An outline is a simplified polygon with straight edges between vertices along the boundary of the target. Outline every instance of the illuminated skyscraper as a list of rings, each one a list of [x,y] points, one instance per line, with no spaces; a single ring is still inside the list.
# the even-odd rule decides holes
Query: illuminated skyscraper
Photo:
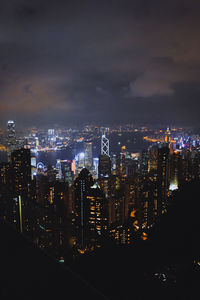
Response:
[[[17,196],[21,195],[22,197],[27,198],[28,198],[30,194],[31,182],[31,157],[30,150],[28,149],[20,149],[13,152],[12,153],[11,157],[13,172],[13,180],[14,194]]]
[[[87,200],[87,194],[89,190],[94,183],[91,175],[88,170],[84,168],[80,173],[76,179],[74,184],[75,194],[75,206],[74,204],[75,210],[75,215],[76,223],[78,227],[83,228],[87,226],[88,225],[88,221],[89,205]]]
[[[84,144],[85,161],[85,168],[87,168],[90,172],[92,169],[93,162],[92,151],[92,141],[85,141]]]
[[[37,169],[36,160],[35,153],[31,151],[31,176],[32,180],[33,180],[37,173]]]
[[[98,177],[99,179],[103,178],[107,178],[110,177],[111,173],[111,161],[109,156],[105,155],[100,155],[99,158],[98,173]]]
[[[89,204],[89,224],[90,230],[95,232],[95,234],[102,235],[106,233],[107,232],[108,220],[108,212],[107,201],[104,195],[100,189],[97,185],[98,184],[94,184],[89,190],[87,194],[87,200]]]
[[[101,142],[101,155],[104,155],[109,156],[109,140],[106,136],[106,128],[101,128],[102,133]]]
[[[48,129],[48,140],[52,142],[54,141],[55,135],[55,130],[53,129]]]
[[[80,152],[77,156],[76,154],[75,161],[75,170],[77,176],[81,171],[81,170],[85,168],[85,154],[83,151],[81,154]]]
[[[152,182],[153,183],[149,186],[153,186],[154,208],[154,213],[157,217],[158,216],[166,212],[167,204],[167,200],[169,188],[169,148],[167,143],[165,143],[150,148],[149,151],[149,172],[148,176],[151,183]]]
[[[12,160],[11,159],[11,154],[16,148],[16,140],[15,125],[14,121],[10,120],[9,120],[7,124],[7,138],[8,154],[8,161]]]
[[[171,133],[169,128],[168,127],[165,133],[165,141],[166,143],[170,143],[171,139]]]
[[[93,175],[97,180],[98,176],[98,170],[99,158],[94,158],[93,161]]]
[[[75,199],[74,206],[74,216],[75,234],[77,242],[78,249],[83,252],[90,250],[96,246],[100,245],[99,237],[103,235],[107,232],[107,224],[108,220],[107,211],[108,213],[107,205],[107,201],[104,195],[100,189],[96,183],[95,185],[91,175],[87,169],[83,169],[80,173],[75,181],[74,188]]]
[[[62,178],[62,173],[61,164],[61,160],[59,159],[57,159],[56,164],[56,172],[57,170],[56,178],[57,180],[61,180]]]
[[[148,164],[149,156],[148,151],[144,151],[142,152],[141,161],[141,166],[140,164],[141,168],[141,174],[144,176],[148,174]]]
[[[88,224],[90,212],[90,204],[87,198],[88,192],[90,189],[92,185],[93,187],[94,182],[92,177],[88,170],[84,168],[81,171],[74,183],[74,223],[75,235],[77,240],[77,244],[79,245],[81,249],[85,248],[87,243],[86,239],[89,228],[89,222]]]
[[[73,183],[73,180],[74,174],[72,170],[72,165],[71,161],[67,160],[61,160],[61,165],[63,180],[64,182],[68,183],[68,186],[71,187]]]

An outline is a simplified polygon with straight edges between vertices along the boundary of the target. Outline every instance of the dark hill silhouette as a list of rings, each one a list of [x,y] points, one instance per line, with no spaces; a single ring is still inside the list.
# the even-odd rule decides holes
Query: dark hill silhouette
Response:
[[[134,247],[117,246],[113,246],[111,242],[106,245],[95,253],[82,257],[73,264],[73,268],[88,279],[94,285],[100,289],[112,299],[130,299],[130,295],[135,299],[193,299],[193,297],[198,290],[198,286],[200,282],[200,272],[194,268],[194,259],[199,259],[200,253],[199,245],[200,221],[199,213],[200,211],[200,201],[199,197],[200,187],[200,182],[192,182],[184,185],[176,195],[169,209],[168,213],[160,218],[155,226],[150,233],[150,237],[148,241],[137,241]],[[164,274],[168,276],[166,281],[158,280],[152,274]]]
[[[108,240],[105,246],[90,254],[81,257],[70,264],[70,268],[59,265],[29,241],[15,231],[9,226],[0,222],[1,243],[0,252],[1,279],[0,284],[0,299],[47,299],[91,299],[105,299],[99,290],[110,299],[134,299],[138,300],[143,299],[197,299],[196,293],[199,291],[200,269],[193,264],[194,260],[200,260],[199,238],[200,220],[199,216],[200,208],[199,194],[200,188],[199,182],[193,182],[182,187],[172,202],[167,214],[160,218],[150,233],[150,238],[146,241],[137,241],[133,247],[117,246]],[[159,279],[153,274],[170,274],[169,280],[165,281]],[[75,274],[79,273],[80,277]]]
[[[21,299],[31,300],[40,299],[81,299],[79,298],[94,300],[92,299],[105,300],[107,299],[83,279],[67,267],[59,265],[59,264],[23,236],[18,233],[10,226],[0,221],[0,232],[1,236],[0,253],[0,300]]]

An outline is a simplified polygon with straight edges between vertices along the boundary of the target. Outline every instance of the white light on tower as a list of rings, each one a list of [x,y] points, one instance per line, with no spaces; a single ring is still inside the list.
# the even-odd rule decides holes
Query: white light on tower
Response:
[[[170,183],[169,190],[172,191],[178,190],[178,183],[176,179]]]
[[[106,128],[101,128],[102,133],[101,142],[101,155],[104,155],[109,156],[109,140],[106,136]]]

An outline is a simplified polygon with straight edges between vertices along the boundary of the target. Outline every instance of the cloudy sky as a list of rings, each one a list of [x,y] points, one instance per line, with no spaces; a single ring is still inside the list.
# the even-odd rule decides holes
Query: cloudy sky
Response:
[[[157,124],[200,125],[200,1],[192,0],[172,0],[164,1],[156,0],[90,1],[76,0],[72,1],[50,0],[1,0],[0,5],[0,121],[2,125],[9,119],[13,119],[21,125],[68,124],[96,121],[113,123],[120,122],[135,122]]]

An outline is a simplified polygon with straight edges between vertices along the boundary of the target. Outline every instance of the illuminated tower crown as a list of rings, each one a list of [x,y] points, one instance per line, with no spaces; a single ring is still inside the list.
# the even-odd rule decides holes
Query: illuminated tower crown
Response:
[[[106,133],[107,129],[105,128],[101,128],[102,135],[101,140],[101,155],[104,155],[109,156],[109,140],[106,136]]]

